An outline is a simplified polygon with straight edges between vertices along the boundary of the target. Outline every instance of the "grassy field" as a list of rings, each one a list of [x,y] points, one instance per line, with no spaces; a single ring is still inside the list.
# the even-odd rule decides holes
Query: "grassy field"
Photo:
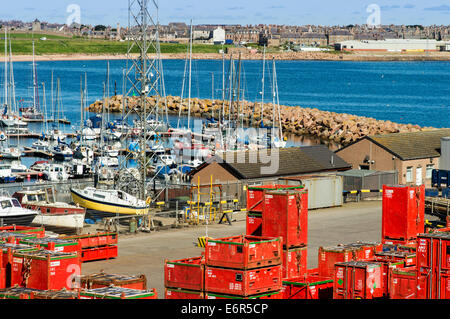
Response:
[[[128,42],[123,42],[96,39],[92,40],[77,37],[69,38],[60,36],[39,34],[34,36],[36,55],[63,54],[126,54],[128,50]],[[12,51],[14,55],[32,55],[32,38],[31,34],[11,34],[12,42]],[[165,43],[161,43],[161,53],[187,53],[187,44]],[[217,46],[205,44],[195,44],[193,47],[193,53],[219,53],[223,46]],[[134,47],[131,53],[138,53],[138,48]],[[152,53],[155,51],[152,47],[149,52]],[[48,40],[41,40],[44,36]]]

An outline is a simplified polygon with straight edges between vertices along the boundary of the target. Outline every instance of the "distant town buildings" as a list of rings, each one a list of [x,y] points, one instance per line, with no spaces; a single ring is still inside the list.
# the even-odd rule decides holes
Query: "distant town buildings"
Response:
[[[289,45],[292,47],[296,46],[321,47],[333,47],[337,44],[349,41],[365,41],[395,39],[426,39],[439,41],[450,42],[450,26],[393,25],[383,25],[377,28],[372,28],[365,25],[330,26],[308,25],[298,26],[257,24],[259,25],[193,25],[193,36],[194,42],[216,44],[232,43],[239,44],[256,43],[260,45],[273,46]],[[52,32],[67,35],[73,35],[90,38],[100,38],[120,41],[128,39],[130,30],[126,27],[121,28],[118,23],[116,27],[106,26],[76,25],[54,24],[37,20],[32,22],[12,21],[0,21],[0,25],[5,25],[14,31]],[[188,43],[190,36],[190,26],[183,22],[172,22],[166,25],[159,25],[159,35],[162,42]]]

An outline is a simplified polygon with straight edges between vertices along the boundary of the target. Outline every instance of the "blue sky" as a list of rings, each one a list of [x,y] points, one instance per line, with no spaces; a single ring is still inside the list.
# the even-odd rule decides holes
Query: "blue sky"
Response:
[[[381,24],[395,24],[450,25],[450,0],[429,0],[425,1],[409,0],[317,0],[313,1],[309,0],[226,0],[160,0],[160,21],[162,25],[171,22],[188,22],[192,18],[195,24],[277,24],[300,25],[310,24],[331,25],[365,24],[370,13],[366,13],[366,8],[371,4],[378,4],[381,9]],[[128,0],[14,0],[12,1],[3,1],[0,12],[0,20],[8,20],[15,19],[25,21],[31,21],[37,18],[42,21],[65,23],[70,14],[66,11],[69,4],[78,4],[81,9],[81,23],[94,25],[98,24],[115,25],[118,21],[123,26],[128,24],[128,17],[127,12]]]

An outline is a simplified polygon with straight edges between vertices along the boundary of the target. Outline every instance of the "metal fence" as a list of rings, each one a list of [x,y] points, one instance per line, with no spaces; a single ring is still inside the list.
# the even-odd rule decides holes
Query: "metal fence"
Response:
[[[340,175],[344,177],[344,191],[350,192],[351,191],[358,191],[358,194],[348,194],[346,199],[355,199],[359,200],[368,199],[376,199],[382,197],[382,193],[376,191],[382,189],[383,185],[394,185],[398,184],[398,175],[397,171],[377,171],[365,174],[362,170],[358,175],[355,171],[355,174],[351,176],[349,172],[341,174]],[[373,190],[373,192],[361,192],[361,190]]]

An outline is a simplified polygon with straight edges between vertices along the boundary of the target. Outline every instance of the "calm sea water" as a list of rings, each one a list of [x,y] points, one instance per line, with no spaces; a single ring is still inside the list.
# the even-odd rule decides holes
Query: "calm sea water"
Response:
[[[276,64],[280,104],[316,108],[323,110],[371,117],[382,120],[436,127],[450,127],[450,62],[377,62],[277,61]],[[89,104],[103,97],[103,84],[106,80],[107,61],[71,61],[37,62],[38,83],[45,82],[47,97],[47,109],[50,110],[50,100],[51,73],[53,69],[56,87],[56,78],[60,78],[63,109],[65,115],[75,124],[80,122],[80,77],[87,73]],[[191,96],[201,98],[222,98],[222,61],[208,60],[193,60]],[[242,61],[242,80],[244,98],[253,101],[260,101],[262,88],[262,61]],[[181,95],[185,64],[185,60],[163,60],[166,95]],[[32,71],[30,62],[15,62],[14,69],[16,88],[16,96],[18,100],[32,98]],[[127,62],[123,60],[112,60],[110,64],[110,94],[113,95],[116,86],[118,95],[122,93],[123,73]],[[272,62],[268,62],[266,67],[265,90],[266,102],[272,102]],[[229,61],[226,61],[225,70],[226,90],[228,87]],[[3,87],[3,64],[0,64],[1,83]],[[184,93],[187,97],[187,84]],[[0,96],[3,102],[3,89]],[[41,90],[40,102],[43,99]]]

